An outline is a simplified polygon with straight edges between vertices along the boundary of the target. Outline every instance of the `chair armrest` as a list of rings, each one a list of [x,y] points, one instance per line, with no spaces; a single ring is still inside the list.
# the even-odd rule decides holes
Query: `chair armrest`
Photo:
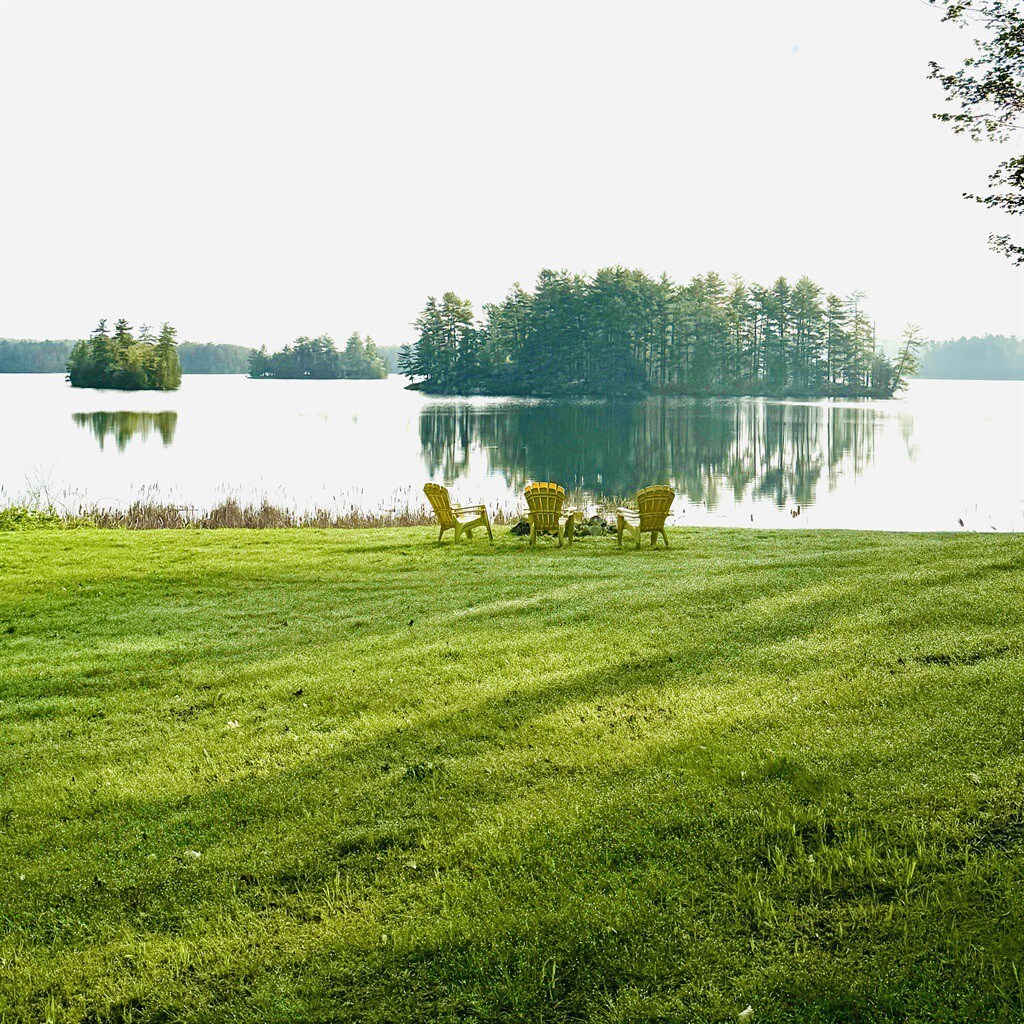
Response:
[[[465,512],[486,510],[486,506],[483,504],[470,504],[468,505],[453,505],[453,511]]]
[[[621,514],[637,516],[639,515],[639,512],[636,510],[624,507],[620,507],[616,509],[616,513]]]

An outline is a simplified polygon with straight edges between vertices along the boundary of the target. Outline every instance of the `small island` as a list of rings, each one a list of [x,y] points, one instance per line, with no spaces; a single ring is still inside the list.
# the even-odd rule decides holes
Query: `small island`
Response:
[[[265,346],[249,356],[249,374],[250,378],[271,379],[383,379],[388,376],[388,365],[371,336],[362,337],[355,331],[348,339],[344,350],[339,350],[330,336],[325,334],[314,338],[300,337],[279,352],[268,354]]]
[[[124,318],[117,320],[112,334],[108,331],[106,319],[101,320],[88,340],[77,341],[67,361],[68,379],[72,387],[122,390],[126,391],[147,390],[174,391],[180,387],[182,372],[176,346],[176,330],[168,323],[164,323],[158,336],[152,334],[148,325],[142,325],[138,339],[131,334],[133,329]]]
[[[908,326],[895,359],[886,358],[877,342],[873,323],[862,305],[863,292],[841,299],[803,276],[792,286],[781,276],[769,288],[710,272],[678,286],[666,274],[656,279],[639,270],[615,266],[591,276],[542,269],[532,294],[515,284],[502,301],[484,306],[484,322],[476,321],[471,303],[452,292],[430,299],[416,321],[417,341],[402,348],[398,363],[413,389],[440,395],[481,395],[641,397],[652,394],[708,396],[828,397],[892,397],[915,371],[920,330]]]

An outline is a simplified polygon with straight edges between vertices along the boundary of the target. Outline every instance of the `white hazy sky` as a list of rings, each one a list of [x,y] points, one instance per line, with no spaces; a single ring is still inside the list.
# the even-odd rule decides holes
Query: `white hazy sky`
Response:
[[[2,4],[2,224],[0,334],[10,337],[82,337],[101,316],[155,323],[169,318],[185,339],[279,346],[300,334],[370,332],[383,345],[404,342],[427,295],[453,289],[479,303],[498,299],[515,279],[529,286],[542,266],[586,271],[617,262],[683,280],[708,268],[762,282],[807,274],[831,291],[864,290],[881,337],[893,337],[910,320],[934,338],[986,332],[1024,334],[1024,276],[986,246],[989,230],[1020,230],[960,196],[983,187],[997,150],[956,136],[929,116],[942,107],[940,88],[926,79],[929,58],[956,62],[970,40],[920,0],[845,2],[334,4],[212,3]]]

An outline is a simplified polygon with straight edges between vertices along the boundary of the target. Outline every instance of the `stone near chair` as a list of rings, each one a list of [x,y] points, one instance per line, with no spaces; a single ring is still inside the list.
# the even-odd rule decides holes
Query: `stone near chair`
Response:
[[[572,545],[576,507],[564,505],[566,492],[564,488],[554,483],[543,482],[529,484],[524,492],[528,508],[528,518],[530,526],[530,544],[535,545],[538,533],[548,531],[556,533],[560,548],[565,538]]]

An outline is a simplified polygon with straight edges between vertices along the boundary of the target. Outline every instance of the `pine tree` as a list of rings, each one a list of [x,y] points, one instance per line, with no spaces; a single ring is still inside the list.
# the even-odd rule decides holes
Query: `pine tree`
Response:
[[[821,288],[804,275],[797,282],[793,289],[791,299],[792,321],[791,325],[793,345],[791,363],[791,378],[800,389],[807,389],[820,382],[820,347],[822,336],[824,312],[820,304]]]
[[[865,388],[869,380],[872,349],[872,335],[870,321],[861,307],[861,303],[866,294],[861,291],[855,291],[846,299],[849,315],[849,328],[847,362],[848,383]]]
[[[417,375],[415,368],[416,362],[416,355],[415,346],[407,343],[400,346],[398,356],[398,370],[401,375],[411,378]]]
[[[745,380],[749,378],[748,367],[752,357],[755,334],[754,330],[753,309],[748,289],[744,281],[738,275],[733,278],[726,316],[727,333],[729,341],[728,367],[725,379],[725,383],[734,382],[743,388]]]
[[[176,331],[168,322],[164,322],[155,348],[155,386],[161,390],[177,390],[181,384],[182,375],[179,357],[177,352]]]
[[[902,334],[902,344],[892,371],[892,393],[905,389],[908,384],[909,378],[914,377],[920,368],[919,350],[923,343],[920,326],[908,324]]]
[[[128,324],[126,319],[121,318],[116,321],[113,335],[111,340],[115,352],[117,356],[121,356],[133,344],[134,340],[132,333],[132,327]]]
[[[363,339],[364,352],[363,379],[385,379],[389,374],[388,365],[373,338],[368,335]]]
[[[839,376],[845,374],[845,357],[849,340],[848,330],[849,318],[846,303],[837,295],[831,293],[827,296],[824,317],[825,344],[826,348],[826,380],[829,385],[835,384]]]
[[[442,343],[442,318],[436,298],[428,297],[426,305],[414,324],[418,334],[411,357],[411,376],[418,377],[430,384],[443,386],[441,359],[439,353]]]
[[[258,351],[254,351],[249,355],[248,376],[251,378],[262,378],[268,376],[271,368],[270,357],[267,351],[266,345],[262,345]]]

